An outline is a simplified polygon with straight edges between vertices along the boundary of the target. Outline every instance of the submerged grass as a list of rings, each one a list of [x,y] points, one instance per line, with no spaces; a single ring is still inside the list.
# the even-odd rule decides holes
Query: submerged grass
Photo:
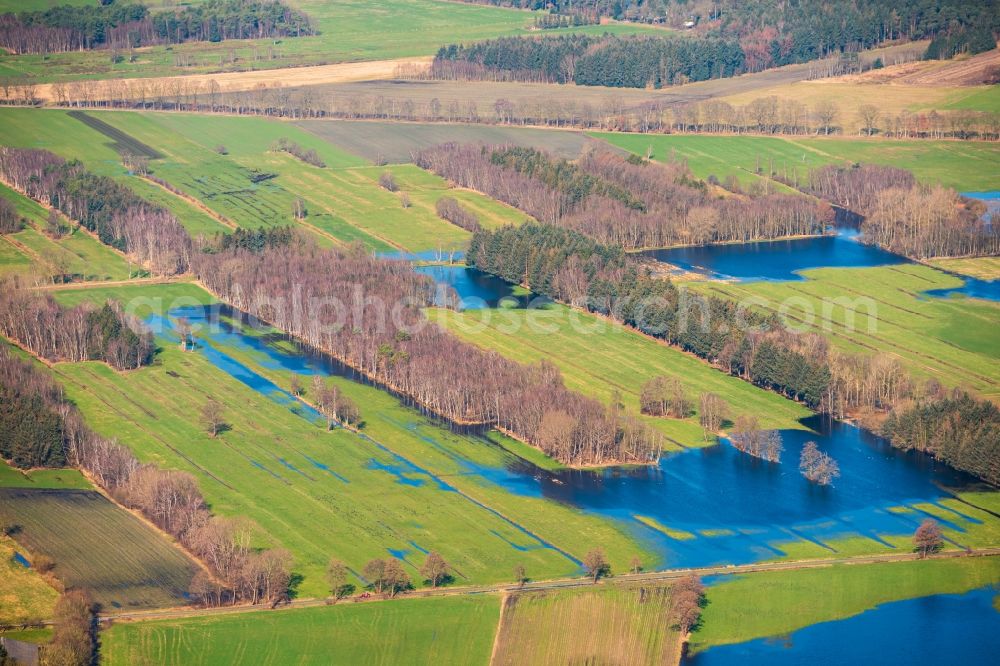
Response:
[[[624,567],[631,555],[646,553],[615,524],[542,498],[512,494],[496,484],[467,474],[470,464],[500,469],[514,458],[506,449],[438,427],[384,392],[340,378],[331,380],[359,404],[368,440],[341,429],[329,432],[211,364],[202,353],[181,351],[162,338],[155,365],[121,375],[98,363],[59,364],[54,371],[93,428],[130,446],[142,460],[194,473],[214,511],[223,515],[247,515],[262,527],[261,545],[281,545],[294,553],[294,570],[304,576],[299,596],[325,596],[324,569],[329,558],[337,556],[358,572],[368,559],[395,554],[404,558],[417,584],[424,551],[437,549],[454,567],[458,582],[471,583],[511,580],[514,565],[523,564],[534,578],[573,574],[579,568],[573,560],[544,544],[550,543],[579,559],[594,544],[601,544],[618,567]],[[173,305],[212,300],[192,283],[60,292],[65,303],[117,296],[140,316]],[[287,389],[292,373],[278,369],[260,352],[235,346],[219,350]],[[215,439],[199,423],[199,409],[209,398],[221,401],[230,429]]]

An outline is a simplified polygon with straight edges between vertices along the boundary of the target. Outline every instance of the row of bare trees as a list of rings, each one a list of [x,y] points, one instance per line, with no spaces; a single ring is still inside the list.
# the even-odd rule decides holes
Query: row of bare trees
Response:
[[[513,165],[505,159],[510,149],[450,143],[427,149],[417,155],[417,164],[466,187],[474,188],[520,209],[539,220],[576,230],[602,243],[631,249],[729,241],[742,241],[821,233],[834,216],[831,206],[790,195],[734,196],[719,199],[680,163],[664,164],[624,157],[608,149],[591,149],[574,164],[558,161],[535,150],[530,168]],[[571,179],[560,175],[577,171]],[[581,182],[589,188],[581,193]]]
[[[576,127],[582,129],[652,133],[700,133],[786,135],[874,135],[911,139],[1000,140],[1000,114],[988,111],[956,110],[889,113],[870,103],[848,109],[831,100],[819,100],[811,106],[797,100],[772,96],[755,99],[741,106],[715,99],[678,103],[672,98],[635,104],[613,96],[597,102],[560,95],[498,97],[486,102],[481,94],[467,99],[412,96],[365,95],[333,88],[268,86],[263,83],[248,91],[224,91],[217,82],[186,81],[180,76],[170,80],[82,81],[53,83],[50,88],[52,103],[72,107],[180,110],[294,118],[330,118],[432,122],[460,122],[524,126]],[[0,82],[0,91],[6,104],[36,104],[39,100],[34,84],[10,80]]]
[[[0,334],[15,341],[30,352],[47,360],[77,362],[87,360],[102,360],[119,370],[132,369],[150,363],[154,348],[152,335],[139,321],[123,312],[118,302],[110,302],[100,309],[88,304],[81,304],[71,308],[62,308],[49,294],[41,294],[22,288],[14,278],[0,282]]]
[[[128,188],[108,177],[90,173],[77,161],[68,162],[46,150],[0,147],[0,178],[25,195],[47,206],[57,209],[95,234],[104,243],[126,254],[131,260],[144,265],[155,274],[172,275],[187,271],[193,246],[190,236],[171,213],[140,198]]]
[[[964,199],[949,187],[919,185],[909,171],[887,166],[865,165],[848,168],[829,166],[811,172],[807,190],[864,216],[861,227],[865,240],[906,256],[924,259],[943,256],[992,256],[1000,253],[1000,228],[985,217],[985,207],[980,203]]]
[[[290,556],[283,550],[260,550],[255,545],[261,538],[253,524],[246,520],[217,517],[211,514],[193,476],[185,472],[162,470],[151,464],[143,464],[125,447],[93,432],[85,425],[81,415],[52,378],[29,363],[21,361],[0,346],[0,394],[10,397],[6,390],[16,387],[21,398],[41,409],[31,413],[33,421],[21,423],[18,429],[20,439],[28,439],[31,429],[43,430],[39,441],[46,442],[53,432],[59,440],[60,457],[26,458],[25,463],[63,464],[67,462],[86,471],[93,480],[119,502],[140,512],[158,527],[174,537],[207,566],[191,583],[195,598],[205,603],[274,601],[286,597],[290,577]]]
[[[415,274],[406,263],[376,259],[360,251],[325,250],[303,245],[274,247],[258,252],[236,250],[198,255],[194,269],[208,288],[235,307],[257,317],[333,356],[372,380],[414,401],[419,406],[459,424],[495,425],[564,462],[574,464],[598,464],[614,462],[651,462],[658,458],[661,448],[660,436],[635,419],[605,408],[601,403],[566,389],[559,371],[549,363],[526,367],[497,354],[465,343],[424,319],[419,308],[433,303],[434,285],[428,278]]]
[[[455,198],[446,196],[440,198],[436,203],[436,212],[439,217],[457,226],[470,232],[476,232],[480,227],[478,216],[473,212],[462,206]]]

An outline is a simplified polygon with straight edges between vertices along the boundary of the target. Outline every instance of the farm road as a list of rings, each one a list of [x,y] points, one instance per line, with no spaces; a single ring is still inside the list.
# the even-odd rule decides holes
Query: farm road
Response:
[[[840,565],[860,565],[919,560],[917,553],[901,553],[834,558],[771,562],[749,564],[670,569],[634,574],[619,575],[600,584],[614,584],[634,582],[659,582],[677,579],[692,574],[701,576],[737,575],[818,568]],[[214,615],[324,606],[328,601],[319,597],[292,601],[272,610],[259,606],[233,606],[213,608],[187,608],[138,611],[102,614],[99,621],[144,621],[207,616]],[[522,586],[514,584],[503,584],[442,588],[405,594],[398,598],[417,598],[437,596],[475,595],[504,592],[520,592],[581,587],[593,585],[589,577],[530,582]],[[945,551],[926,559],[949,559],[961,557],[979,557],[1000,556],[1000,547],[982,549]],[[373,597],[364,603],[389,600]]]

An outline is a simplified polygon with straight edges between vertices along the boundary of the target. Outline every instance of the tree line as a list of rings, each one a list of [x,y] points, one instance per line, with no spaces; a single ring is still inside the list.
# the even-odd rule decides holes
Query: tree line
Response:
[[[0,282],[0,334],[15,341],[28,351],[51,362],[61,361],[76,362],[91,360],[104,361],[118,370],[133,369],[150,363],[155,349],[152,334],[143,327],[139,321],[125,314],[116,301],[107,302],[100,308],[87,303],[64,309],[49,295],[22,289],[12,280]]]
[[[437,215],[441,218],[469,232],[474,232],[481,228],[478,217],[475,213],[462,206],[457,200],[452,197],[444,196],[439,199],[435,205]]]
[[[178,110],[294,118],[330,118],[451,122],[511,125],[536,125],[644,133],[704,133],[786,135],[874,135],[911,139],[1000,140],[1000,114],[988,111],[962,110],[905,111],[892,116],[869,102],[852,108],[823,99],[811,105],[785,98],[763,97],[738,106],[718,99],[681,103],[669,99],[629,105],[611,96],[599,103],[546,95],[515,99],[500,97],[489,101],[478,95],[444,101],[436,98],[356,94],[312,87],[259,86],[249,91],[222,91],[217,84],[182,80],[163,81],[138,79],[55,83],[51,86],[53,102],[64,107],[127,108],[150,110]],[[0,80],[0,92],[8,104],[37,104],[33,84],[14,84]],[[424,73],[399,72],[401,78],[424,78]]]
[[[754,311],[741,313],[731,300],[696,296],[678,289],[671,281],[661,278],[616,247],[602,245],[579,233],[556,226],[527,223],[519,227],[505,227],[494,231],[482,230],[474,234],[466,259],[469,265],[513,283],[526,285],[534,292],[604,315],[646,333],[663,339],[712,362],[729,372],[820,409],[828,400],[831,376],[825,363],[826,343],[820,336],[794,336],[783,329],[776,319]],[[646,408],[655,411],[658,400],[649,399]]]
[[[290,580],[290,555],[281,549],[261,550],[255,546],[257,529],[250,521],[219,517],[211,514],[193,476],[185,472],[162,470],[151,464],[143,464],[125,447],[90,430],[75,407],[51,376],[30,363],[17,358],[0,345],[0,392],[4,399],[0,407],[0,452],[20,467],[73,465],[86,471],[91,479],[119,502],[140,512],[158,527],[177,539],[208,568],[195,575],[190,587],[195,601],[211,604],[272,601],[286,597]]]
[[[969,472],[995,485],[1000,485],[1000,409],[989,400],[979,400],[965,392],[957,389],[950,394],[941,394],[903,403],[892,411],[882,427],[882,434],[898,448],[925,452],[955,468]]]
[[[374,258],[359,250],[326,250],[307,244],[269,247],[257,252],[234,249],[197,255],[193,269],[206,286],[226,302],[333,356],[371,380],[411,400],[419,406],[456,423],[496,426],[567,464],[641,463],[656,461],[661,449],[660,436],[632,415],[605,408],[601,403],[566,389],[558,369],[546,363],[528,367],[464,342],[423,319],[420,309],[433,303],[435,287],[430,279],[416,274],[407,264]]]
[[[745,195],[721,197],[680,163],[657,163],[634,156],[627,158],[609,149],[591,149],[574,163],[551,157],[537,149],[501,146],[495,147],[451,144],[424,149],[416,157],[415,163],[465,187],[473,188],[522,210],[538,220],[578,231],[604,245],[620,246],[628,250],[686,244],[754,240],[821,233],[834,218],[831,206],[799,196],[776,194],[754,197]]]
[[[127,187],[106,176],[97,175],[89,171],[77,160],[68,161],[46,150],[0,147],[0,179],[27,196],[63,213],[97,236],[100,241],[124,253],[138,263],[146,265],[154,274],[169,275],[182,273],[188,268],[193,243],[186,231],[170,212],[144,200]]]
[[[855,165],[851,167],[826,166],[811,172],[805,190],[864,216],[860,226],[864,240],[903,255],[921,259],[944,256],[992,256],[1000,254],[1000,228],[985,217],[986,209],[982,203],[964,198],[950,188],[920,185],[909,171],[887,166]]]
[[[139,3],[100,2],[82,6],[62,5],[45,10],[2,14],[0,18],[0,46],[14,53],[45,53],[99,48],[129,49],[158,44],[168,44],[196,41],[218,42],[222,40],[291,37],[314,34],[308,16],[302,12],[291,8],[281,0],[207,0],[196,4],[154,12]]]
[[[271,145],[271,150],[276,151],[286,152],[292,155],[306,163],[319,168],[323,168],[327,165],[325,163],[314,148],[304,148],[297,143],[285,137],[281,137]]]

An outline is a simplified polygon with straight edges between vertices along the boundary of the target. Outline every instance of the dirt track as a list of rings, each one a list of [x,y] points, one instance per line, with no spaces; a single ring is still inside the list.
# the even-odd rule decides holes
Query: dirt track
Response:
[[[188,86],[199,86],[205,91],[212,80],[218,83],[221,91],[229,92],[250,90],[260,84],[271,86],[307,86],[394,78],[400,66],[415,67],[426,66],[433,59],[429,56],[387,60],[346,63],[290,68],[152,78],[124,79],[114,80],[119,90],[128,90],[130,86],[144,84],[147,90],[153,87],[181,83]],[[36,89],[36,96],[46,102],[53,100],[52,84],[39,84]]]
[[[919,560],[917,553],[899,553],[822,559],[768,562],[742,565],[725,565],[705,567],[673,569],[618,576],[598,584],[614,584],[620,582],[657,582],[674,580],[693,574],[700,576],[739,575],[776,571],[820,568],[838,565],[859,565]],[[521,586],[510,584],[441,588],[408,593],[396,598],[470,595],[581,587],[595,585],[588,577],[531,582]],[[174,619],[224,614],[268,611],[266,607],[245,605],[208,608],[180,608],[101,614],[100,622],[119,621],[145,621],[163,619]],[[969,551],[946,551],[927,559],[949,559],[963,557],[979,557],[1000,556],[1000,548],[985,548]],[[328,603],[325,599],[311,598],[292,601],[273,610],[324,606]],[[373,596],[362,603],[391,601]],[[340,603],[352,603],[347,599]]]

